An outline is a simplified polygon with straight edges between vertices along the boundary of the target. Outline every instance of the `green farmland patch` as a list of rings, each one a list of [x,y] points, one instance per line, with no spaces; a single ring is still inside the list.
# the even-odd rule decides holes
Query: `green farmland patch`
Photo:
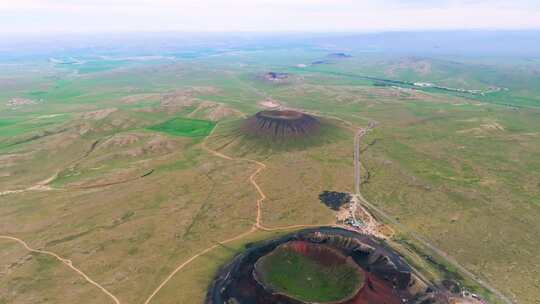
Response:
[[[207,136],[211,132],[215,125],[215,123],[210,121],[193,119],[184,118],[178,117],[150,127],[149,129],[154,131],[163,132],[172,135],[176,136],[191,137],[203,137]]]
[[[68,120],[69,115],[65,114],[56,114],[54,115],[46,115],[42,116],[32,117],[28,119],[24,119],[19,117],[15,118],[1,119],[0,117],[0,139],[4,137],[15,136],[34,131],[38,131],[47,128],[57,126],[64,122]]]

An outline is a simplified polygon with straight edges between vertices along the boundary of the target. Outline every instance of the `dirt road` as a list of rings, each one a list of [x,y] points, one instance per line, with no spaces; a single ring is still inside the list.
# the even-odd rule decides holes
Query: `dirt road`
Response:
[[[355,193],[358,194],[360,193],[361,178],[360,173],[360,141],[363,136],[367,133],[368,129],[360,128],[358,130],[355,135],[354,142],[354,185]]]
[[[256,202],[257,211],[254,223],[250,230],[234,237],[217,243],[205,249],[191,257],[175,268],[157,288],[152,293],[143,304],[149,304],[156,295],[178,272],[190,264],[198,258],[225,244],[241,239],[258,230],[271,232],[272,231],[288,230],[312,227],[318,227],[321,225],[297,225],[278,227],[267,227],[262,224],[262,206],[263,202],[267,197],[260,186],[256,181],[256,177],[264,170],[268,167],[265,164],[256,160],[244,158],[235,158],[210,148],[206,144],[208,139],[211,138],[217,125],[202,143],[202,147],[208,152],[213,155],[220,158],[231,161],[242,161],[252,163],[256,165],[257,169],[250,175],[249,180],[252,185],[256,190],[259,197]]]
[[[59,172],[56,172],[55,174],[48,178],[44,180],[39,182],[35,185],[27,188],[25,189],[0,191],[0,196],[2,196],[10,194],[14,194],[31,191],[43,191],[56,190],[48,185],[57,178]]]
[[[81,270],[73,265],[72,261],[61,257],[55,253],[50,251],[42,250],[35,249],[31,247],[24,241],[16,237],[0,235],[0,239],[10,240],[17,242],[23,246],[27,250],[34,253],[43,254],[51,256],[55,258],[76,272],[81,276],[89,283],[97,287],[98,288],[113,300],[116,304],[120,304],[120,301],[111,293],[104,287],[90,278]]]
[[[280,227],[267,227],[263,225],[262,216],[262,206],[264,201],[267,197],[256,180],[257,176],[268,167],[265,164],[256,160],[241,158],[235,158],[210,148],[206,145],[207,139],[211,138],[216,128],[202,141],[202,146],[206,151],[215,156],[230,161],[243,161],[255,164],[257,168],[249,177],[249,181],[257,192],[259,197],[256,202],[256,216],[252,227],[247,231],[231,238],[217,243],[199,252],[183,262],[174,269],[158,286],[146,300],[143,304],[149,304],[164,286],[179,272],[198,258],[225,244],[241,239],[258,230],[265,231],[272,231],[287,230],[322,226],[320,225],[295,225]],[[450,263],[462,272],[499,297],[507,304],[513,303],[501,293],[491,286],[470,272],[458,263],[454,259],[422,237],[413,232],[408,231],[406,227],[384,212],[366,200],[361,194],[360,155],[360,144],[362,137],[375,126],[371,122],[367,128],[361,128],[357,129],[354,140],[354,178],[355,200],[366,208],[400,229],[407,232],[416,240],[446,259]],[[5,239],[15,241],[21,244],[29,251],[42,254],[46,254],[54,257],[75,271],[80,275],[88,282],[97,287],[108,296],[117,304],[121,304],[117,298],[101,285],[91,279],[82,271],[74,266],[70,260],[61,257],[54,253],[49,251],[33,249],[26,243],[22,240],[11,236],[0,236],[0,239]],[[47,187],[47,184],[56,177],[56,175],[48,179],[31,188],[23,190],[42,190]],[[352,129],[352,125],[346,121],[348,127]],[[5,194],[0,192],[0,195]]]
[[[354,164],[355,172],[354,177],[355,191],[355,195],[360,203],[366,207],[369,211],[376,214],[399,229],[405,232],[418,242],[429,248],[443,258],[462,273],[466,275],[470,278],[475,281],[487,290],[494,294],[507,304],[513,304],[513,302],[499,291],[489,284],[471,272],[469,271],[448,254],[437,247],[423,237],[412,231],[396,220],[391,216],[365,199],[361,194],[360,155],[360,144],[362,137],[375,126],[372,124],[366,129],[361,128],[357,131],[354,142]]]
[[[295,225],[279,227],[267,227],[262,224],[262,206],[263,202],[267,197],[256,181],[256,177],[267,168],[265,164],[256,160],[241,158],[234,158],[215,150],[209,148],[206,144],[207,139],[213,135],[214,129],[202,143],[203,148],[208,152],[213,155],[220,158],[231,161],[243,161],[255,164],[258,168],[249,176],[249,181],[256,190],[259,197],[256,202],[257,210],[253,226],[248,231],[226,240],[218,242],[194,255],[175,268],[160,284],[144,302],[146,304],[150,303],[159,291],[181,270],[200,257],[225,244],[230,243],[243,238],[252,233],[258,230],[270,232],[275,231],[296,229],[313,227],[317,227],[321,225]],[[71,261],[63,258],[53,252],[41,250],[33,249],[25,242],[17,238],[10,236],[0,236],[0,238],[16,241],[23,245],[26,249],[32,252],[50,255],[56,258],[81,275],[89,282],[100,289],[110,297],[116,304],[120,304],[119,300],[105,288],[91,279],[83,272],[79,269],[73,266]],[[27,189],[11,191],[0,192],[1,195],[37,190],[51,190],[47,185],[56,178],[57,174],[48,179],[39,183],[35,186],[31,187]]]

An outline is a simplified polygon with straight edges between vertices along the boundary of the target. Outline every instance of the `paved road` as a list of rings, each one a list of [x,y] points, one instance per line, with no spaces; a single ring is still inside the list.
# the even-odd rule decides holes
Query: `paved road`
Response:
[[[360,187],[361,183],[360,168],[360,142],[363,136],[370,130],[374,128],[374,124],[370,123],[368,128],[361,128],[357,131],[354,142],[354,148],[355,190],[355,194],[358,198],[358,201],[370,210],[396,227],[405,232],[414,239],[442,257],[446,259],[446,261],[459,270],[459,271],[475,281],[487,290],[494,294],[507,304],[513,304],[513,302],[499,291],[489,284],[465,268],[445,252],[441,250],[423,237],[412,231],[399,222],[394,218],[379,208],[368,201],[362,196]]]

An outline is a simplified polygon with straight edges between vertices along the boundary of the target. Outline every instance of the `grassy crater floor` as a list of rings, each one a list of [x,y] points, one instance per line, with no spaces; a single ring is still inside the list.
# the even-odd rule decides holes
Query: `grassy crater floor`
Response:
[[[259,282],[276,293],[282,294],[301,301],[311,303],[328,303],[345,300],[355,295],[363,284],[365,278],[362,271],[350,263],[346,263],[346,258],[330,250],[315,250],[289,243],[278,247],[274,251],[260,259],[256,265],[256,272]]]

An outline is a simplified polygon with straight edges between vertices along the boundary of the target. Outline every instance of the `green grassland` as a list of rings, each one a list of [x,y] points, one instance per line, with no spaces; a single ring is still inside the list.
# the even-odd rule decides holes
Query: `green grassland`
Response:
[[[258,263],[262,282],[274,290],[274,292],[282,293],[303,301],[320,303],[337,301],[345,299],[353,295],[363,283],[363,275],[360,271],[345,263],[341,265],[330,266],[326,266],[311,259],[301,253],[283,248],[278,248],[270,254],[262,258]]]
[[[65,114],[57,114],[59,115],[47,116],[48,115],[29,117],[18,117],[3,119],[0,123],[0,128],[1,136],[0,140],[15,136],[33,131],[37,131],[46,129],[60,124],[69,120],[69,115]]]
[[[50,186],[59,190],[24,192],[0,196],[0,233],[18,236],[37,248],[53,251],[67,258],[118,297],[122,303],[142,303],[178,265],[208,247],[249,230],[255,221],[257,194],[248,179],[258,167],[249,161],[220,159],[201,148],[201,140],[215,128],[207,146],[234,157],[260,160],[268,166],[255,177],[267,196],[262,208],[263,225],[273,227],[302,224],[325,225],[335,223],[335,214],[318,202],[318,194],[324,190],[353,191],[352,153],[354,129],[374,121],[377,125],[362,141],[362,192],[367,199],[399,221],[408,231],[400,231],[395,242],[412,253],[411,260],[435,279],[456,273],[442,261],[426,262],[429,251],[408,238],[409,231],[422,235],[481,278],[520,303],[535,303],[539,297],[540,265],[535,262],[540,245],[540,183],[540,120],[537,64],[508,60],[425,58],[421,61],[370,54],[355,54],[353,58],[318,66],[296,67],[324,57],[327,51],[308,49],[268,49],[210,56],[190,56],[173,63],[101,64],[85,67],[87,73],[74,74],[71,68],[36,65],[2,69],[0,81],[0,191],[24,189],[55,176]],[[71,302],[105,303],[111,299],[61,264],[30,254],[12,242],[1,240],[0,251],[8,274],[0,282],[0,303]],[[280,148],[240,137],[235,132],[240,116],[230,114],[213,119],[203,110],[197,120],[188,118],[201,104],[219,105],[249,116],[261,109],[258,103],[269,96],[287,106],[314,112],[330,123],[324,138],[311,144],[289,143]],[[271,233],[259,231],[204,255],[182,270],[157,294],[152,303],[202,303],[213,272],[250,242],[271,237]],[[409,81],[429,81],[442,85],[482,90],[492,85],[510,89],[480,97],[436,91],[406,90],[380,85],[362,76]],[[293,80],[280,84],[266,83],[256,76],[271,70],[289,72]],[[13,96],[43,101],[14,108],[5,104]],[[488,294],[470,282],[464,284],[481,294]]]
[[[210,121],[182,118],[175,118],[157,125],[149,127],[149,130],[158,131],[177,136],[194,137],[205,137],[211,132],[215,125],[216,124]]]

